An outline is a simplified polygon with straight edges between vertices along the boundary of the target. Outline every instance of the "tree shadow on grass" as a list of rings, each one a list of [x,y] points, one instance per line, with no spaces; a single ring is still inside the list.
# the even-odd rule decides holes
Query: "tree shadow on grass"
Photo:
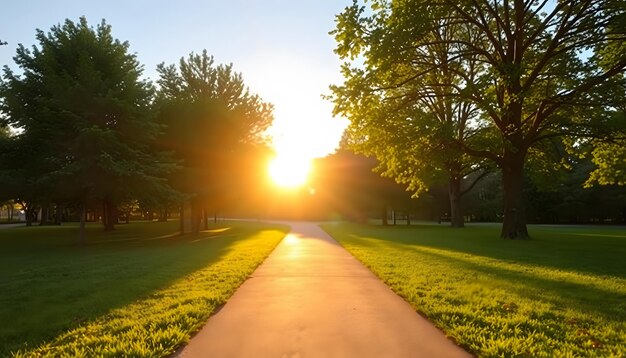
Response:
[[[555,277],[551,278],[539,276],[531,270],[524,272],[522,267],[505,268],[492,262],[474,262],[468,259],[452,255],[443,250],[434,251],[414,246],[404,245],[405,249],[417,252],[421,255],[428,255],[453,266],[466,275],[467,280],[474,276],[485,276],[494,277],[498,282],[498,286],[503,289],[536,302],[545,302],[563,310],[571,308],[591,314],[600,316],[609,321],[622,322],[626,316],[626,304],[624,290],[620,292],[609,288],[598,287],[597,285],[574,282],[564,275],[560,276],[558,271],[554,271]]]
[[[373,252],[375,256],[388,255],[383,261],[393,265],[397,257],[391,254],[394,250],[405,252],[415,252],[417,258],[422,255],[434,258],[448,267],[454,277],[446,276],[446,279],[469,282],[480,277],[489,277],[497,281],[497,287],[533,301],[548,303],[563,310],[571,308],[587,313],[600,316],[609,321],[622,322],[626,317],[625,288],[613,290],[609,287],[599,287],[608,282],[612,282],[610,278],[599,276],[591,276],[583,272],[581,277],[577,271],[567,271],[521,262],[515,262],[482,256],[476,256],[466,251],[404,243],[369,237],[361,237],[353,233],[347,242],[349,248],[366,247]],[[381,270],[380,261],[373,269]],[[590,283],[579,282],[585,280]]]
[[[0,316],[3,322],[13,322],[0,327],[0,355],[5,355],[25,345],[32,347],[57,336],[61,332],[142,298],[148,297],[154,292],[214,262],[230,252],[236,243],[249,237],[258,227],[234,224],[233,234],[223,238],[211,233],[180,237],[166,237],[162,240],[144,240],[157,235],[167,236],[174,226],[159,229],[148,225],[159,226],[159,223],[145,223],[146,235],[140,233],[142,225],[125,234],[133,236],[133,231],[139,231],[138,239],[129,241],[114,241],[95,245],[77,246],[68,244],[72,239],[67,237],[72,228],[56,228],[57,230],[38,230],[18,232],[23,242],[12,246],[6,241],[3,246],[14,250],[0,250]],[[121,228],[113,235],[98,238],[123,238],[125,228]]]
[[[483,225],[469,226],[463,229],[453,229],[436,225],[429,225],[405,227],[390,227],[355,225],[349,225],[348,230],[352,233],[360,236],[412,245],[420,245],[493,258],[499,260],[524,264],[536,265],[563,270],[626,279],[626,267],[623,262],[626,252],[626,229],[619,227],[601,227],[579,226],[564,227],[552,226],[530,226],[532,240],[504,240],[499,238],[499,227],[491,225]]]

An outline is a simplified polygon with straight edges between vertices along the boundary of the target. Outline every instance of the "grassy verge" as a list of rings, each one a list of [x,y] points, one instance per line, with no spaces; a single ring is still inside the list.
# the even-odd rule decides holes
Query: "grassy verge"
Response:
[[[0,315],[3,323],[0,328],[0,355],[35,356],[164,356],[170,354],[204,323],[210,314],[227,299],[271,251],[287,232],[284,227],[248,223],[226,222],[196,236],[175,236],[178,222],[158,223],[144,223],[121,224],[115,233],[103,233],[97,224],[88,228],[89,244],[81,246],[74,245],[77,229],[71,226],[1,229],[0,234]]]
[[[527,356],[538,357],[568,357],[579,356],[626,357],[626,232],[625,228],[573,227],[531,227],[532,241],[498,240],[498,227],[485,225],[456,230],[436,225],[424,225],[409,227],[387,227],[345,224],[329,224],[322,227],[396,292],[467,350],[480,356],[493,357]]]

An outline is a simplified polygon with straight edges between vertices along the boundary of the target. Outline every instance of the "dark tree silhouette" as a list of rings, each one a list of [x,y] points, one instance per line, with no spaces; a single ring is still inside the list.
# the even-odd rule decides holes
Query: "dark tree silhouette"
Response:
[[[209,215],[224,207],[242,189],[237,185],[246,173],[242,169],[248,155],[255,152],[250,148],[262,144],[264,140],[263,134],[273,120],[271,104],[262,101],[260,97],[251,93],[246,87],[241,74],[235,72],[232,65],[215,65],[213,57],[209,56],[205,50],[200,54],[192,54],[187,58],[181,58],[178,66],[161,64],[157,67],[160,77],[157,82],[160,87],[158,95],[159,121],[168,128],[161,140],[163,148],[174,152],[183,168],[172,177],[173,186],[187,194],[191,202],[192,232],[199,232],[202,220],[207,225]]]

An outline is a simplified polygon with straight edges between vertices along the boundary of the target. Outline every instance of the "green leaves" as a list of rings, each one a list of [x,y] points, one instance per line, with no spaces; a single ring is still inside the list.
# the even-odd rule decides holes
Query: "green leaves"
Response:
[[[331,87],[336,112],[351,120],[351,133],[362,140],[353,148],[364,153],[375,155],[381,162],[381,172],[415,188],[417,194],[428,186],[430,173],[445,171],[452,177],[465,177],[477,167],[484,167],[486,161],[503,169],[503,180],[512,183],[524,175],[524,164],[536,166],[534,173],[546,173],[559,166],[549,162],[555,153],[552,141],[568,136],[584,142],[592,138],[607,142],[624,137],[624,130],[613,130],[612,117],[624,111],[624,74],[626,70],[625,31],[621,21],[626,15],[626,7],[609,0],[592,1],[568,0],[554,3],[547,1],[374,1],[369,8],[356,1],[337,17],[337,28],[332,32],[337,42],[337,54],[348,63],[343,66],[344,85]],[[524,233],[525,219],[520,219],[513,225],[509,220],[523,205],[521,184],[516,186],[505,185],[504,204],[506,236],[516,237],[514,226]],[[619,182],[620,169],[611,170],[606,168],[622,163],[599,154],[607,151],[598,148],[595,160],[608,176],[601,183]],[[530,161],[526,153],[533,153]]]
[[[594,147],[592,153],[592,162],[597,166],[591,173],[589,179],[585,182],[585,187],[589,187],[595,184],[604,185],[614,185],[616,184],[621,186],[626,185],[626,140],[622,139],[614,142],[598,142]]]
[[[351,121],[351,134],[366,140],[355,141],[354,149],[364,154],[376,156],[380,160],[379,172],[405,184],[417,195],[427,190],[428,184],[445,179],[447,172],[450,177],[464,177],[477,161],[463,155],[461,150],[469,138],[470,129],[474,137],[484,125],[479,120],[476,107],[464,98],[466,76],[475,76],[475,70],[464,68],[462,61],[455,57],[450,46],[444,42],[461,30],[455,28],[447,32],[440,29],[448,23],[445,18],[435,18],[440,12],[424,2],[381,2],[373,3],[369,12],[355,4],[338,16],[337,29],[333,32],[338,43],[337,53],[343,58],[353,60],[342,67],[345,80],[342,86],[331,86],[333,94],[330,98],[335,104],[335,113],[347,116]],[[475,61],[467,61],[476,69],[480,65]]]
[[[156,81],[160,88],[158,95],[162,113],[173,107],[186,107],[181,109],[185,111],[186,115],[200,119],[205,115],[210,122],[216,122],[230,117],[227,126],[237,132],[235,141],[248,142],[252,143],[260,141],[263,132],[268,128],[272,121],[272,105],[263,101],[258,95],[251,94],[249,90],[245,85],[241,74],[234,72],[232,64],[226,65],[215,65],[213,57],[208,55],[206,49],[200,54],[191,53],[187,59],[181,58],[178,66],[161,64],[156,68],[161,77]],[[163,122],[174,121],[176,119],[161,116]]]
[[[364,38],[367,28],[368,19],[363,17],[365,7],[358,5],[357,0],[353,0],[353,4],[345,8],[342,13],[336,15],[335,20],[337,26],[335,30],[329,32],[329,34],[334,36],[338,44],[335,52],[342,58],[348,58],[353,60],[360,55],[366,45]]]
[[[182,167],[171,179],[172,185],[181,191],[194,196],[194,200],[202,203],[204,209],[213,208],[217,211],[235,195],[242,192],[243,182],[256,174],[249,166],[251,156],[259,155],[258,148],[265,144],[265,131],[271,125],[273,118],[273,106],[250,92],[244,83],[242,75],[234,71],[233,65],[217,65],[205,49],[201,54],[191,54],[186,58],[181,58],[177,66],[160,64],[157,69],[161,77],[156,81],[160,88],[157,97],[158,121],[167,128],[160,140],[161,148],[172,152],[181,161]]]
[[[17,168],[26,176],[48,179],[37,184],[37,191],[46,195],[30,198],[36,200],[77,201],[83,202],[93,199],[121,200],[132,195],[138,195],[148,188],[165,185],[157,178],[172,170],[172,161],[162,152],[152,152],[151,146],[162,128],[155,122],[152,106],[154,90],[151,84],[141,79],[142,69],[134,54],[128,54],[128,43],[113,38],[111,27],[103,21],[94,28],[83,17],[76,23],[69,20],[52,27],[49,32],[37,31],[38,46],[28,49],[21,46],[17,49],[16,62],[23,72],[20,77],[6,67],[0,93],[3,99],[2,110],[10,124],[23,130],[18,139],[26,146],[37,146],[38,152],[26,151],[18,152]],[[154,166],[154,162],[171,164]]]

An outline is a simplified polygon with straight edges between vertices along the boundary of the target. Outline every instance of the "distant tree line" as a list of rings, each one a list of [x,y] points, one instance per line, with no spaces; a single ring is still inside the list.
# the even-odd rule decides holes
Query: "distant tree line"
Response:
[[[437,221],[444,225],[452,225],[452,206],[448,183],[444,180],[432,183],[416,199],[405,185],[396,183],[393,179],[382,177],[375,171],[379,164],[375,158],[357,154],[343,147],[333,154],[315,161],[315,168],[309,187],[288,195],[298,200],[284,200],[285,207],[274,206],[272,216],[322,220],[333,219],[344,219],[363,222],[373,219],[381,220],[382,224],[410,224],[416,221]],[[557,171],[548,180],[529,171],[524,178],[524,194],[527,199],[526,208],[529,223],[540,224],[626,224],[626,187],[615,185],[607,185],[584,187],[595,167],[591,158],[582,158],[572,162],[570,168]],[[491,172],[480,180],[463,197],[463,222],[501,222],[503,218],[502,205],[502,178],[498,172]]]
[[[45,32],[37,29],[36,37],[38,44],[29,49],[19,44],[14,60],[20,70],[17,74],[5,65],[0,87],[0,202],[11,200],[22,205],[29,226],[41,211],[40,224],[60,223],[64,215],[72,215],[81,222],[81,239],[88,216],[101,218],[105,230],[113,230],[121,214],[137,207],[144,211],[159,211],[162,220],[173,210],[185,215],[185,207],[190,208],[191,231],[197,232],[208,219],[208,215],[221,209],[233,198],[251,195],[249,185],[258,174],[250,164],[266,158],[269,150],[262,134],[272,121],[272,106],[248,91],[241,75],[235,72],[232,65],[216,65],[206,51],[181,59],[178,66],[159,64],[157,86],[142,78],[143,67],[129,51],[129,44],[113,38],[111,27],[104,20],[95,27],[90,26],[84,17],[77,22],[67,20]],[[9,126],[19,131],[10,135]]]

